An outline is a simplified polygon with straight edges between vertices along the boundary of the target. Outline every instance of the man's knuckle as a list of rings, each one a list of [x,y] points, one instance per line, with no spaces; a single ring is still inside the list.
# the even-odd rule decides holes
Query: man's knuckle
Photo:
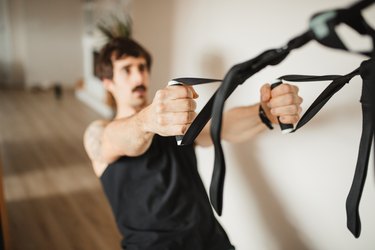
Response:
[[[289,104],[289,105],[294,103],[295,98],[294,97],[293,95],[287,95],[286,100],[287,104]]]
[[[193,110],[196,110],[197,106],[197,102],[195,100],[191,101],[193,102]]]
[[[195,100],[190,100],[189,105],[189,111],[194,111],[196,109],[196,105],[197,105]]]
[[[190,112],[184,112],[183,119],[183,123],[189,123],[190,119]]]
[[[164,103],[158,103],[156,106],[156,112],[161,113],[164,111],[165,111],[166,108]]]
[[[188,100],[185,104],[186,109],[187,111],[191,111],[195,109],[195,105],[193,100]]]
[[[291,106],[292,108],[292,112],[296,114],[297,112],[298,114],[298,109],[299,109],[297,105],[293,105]]]
[[[183,87],[182,92],[183,97],[188,97],[189,96],[189,92],[190,92],[188,88],[189,87]]]

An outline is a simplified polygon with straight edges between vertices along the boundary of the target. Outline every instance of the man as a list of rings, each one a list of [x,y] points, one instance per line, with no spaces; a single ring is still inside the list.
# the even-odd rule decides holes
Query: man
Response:
[[[195,110],[197,94],[191,86],[169,86],[157,91],[151,103],[147,102],[147,93],[151,63],[151,57],[148,52],[133,40],[124,38],[115,38],[102,49],[99,60],[101,76],[104,86],[113,96],[117,107],[115,117],[112,121],[95,121],[87,129],[84,136],[84,142],[87,153],[92,161],[95,173],[99,176],[114,213],[119,230],[123,235],[122,248],[132,250],[138,249],[145,250],[227,250],[234,249],[225,232],[215,218],[206,193],[198,173],[194,149],[193,145],[180,147],[176,145],[174,135],[183,135],[196,116]],[[296,123],[299,118],[301,99],[298,95],[297,87],[285,84],[272,90],[267,83],[261,89],[261,104],[235,108],[224,113],[222,139],[231,142],[241,142],[249,139],[266,128],[258,116],[259,105],[263,107],[268,117],[273,123],[277,123],[277,116],[283,123]],[[196,139],[195,144],[203,146],[212,145],[208,124]]]

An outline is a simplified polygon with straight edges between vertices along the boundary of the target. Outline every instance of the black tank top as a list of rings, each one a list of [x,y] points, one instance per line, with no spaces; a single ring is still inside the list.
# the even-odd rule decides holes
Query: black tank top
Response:
[[[215,218],[204,187],[198,172],[194,147],[190,146],[177,147],[174,137],[162,137],[155,134],[152,144],[146,153],[137,157],[123,157],[108,166],[101,177],[102,184],[115,216],[118,227],[123,236],[122,245],[123,249],[132,250],[225,250],[234,249],[224,231]]]

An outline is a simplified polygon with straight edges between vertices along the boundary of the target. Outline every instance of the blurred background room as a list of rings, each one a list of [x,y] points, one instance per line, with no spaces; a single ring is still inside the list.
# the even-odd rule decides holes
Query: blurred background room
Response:
[[[133,27],[133,37],[153,54],[151,96],[172,78],[190,76],[216,78],[223,78],[231,66],[249,59],[268,49],[282,46],[291,38],[307,30],[310,17],[319,11],[347,7],[356,1],[352,0],[311,1],[307,0],[235,0],[0,0],[0,159],[1,185],[0,200],[2,249],[34,250],[100,250],[119,249],[120,238],[111,210],[98,180],[83,149],[83,133],[88,124],[95,119],[111,117],[111,108],[107,105],[105,92],[95,73],[95,56],[106,40],[96,26],[114,15],[121,17],[131,16]],[[375,178],[373,153],[370,159],[369,170],[360,208],[363,232],[357,240],[346,228],[345,201],[353,178],[361,133],[362,119],[360,102],[361,78],[356,77],[340,91],[310,123],[294,134],[282,135],[278,129],[266,131],[250,142],[234,145],[223,143],[227,166],[223,213],[219,219],[237,250],[375,250]],[[284,74],[346,74],[357,68],[366,57],[327,48],[314,41],[292,52],[285,61],[274,67],[269,67],[250,78],[232,94],[225,107],[258,103],[260,85]],[[197,152],[199,169],[204,183],[208,189],[211,178],[214,153],[213,148],[198,148]],[[305,111],[329,82],[314,83],[298,83]],[[371,41],[354,33],[342,24],[338,30],[348,38],[350,49],[372,48]],[[203,106],[218,85],[196,87],[199,94],[198,111]],[[375,28],[375,3],[363,12],[367,21]]]

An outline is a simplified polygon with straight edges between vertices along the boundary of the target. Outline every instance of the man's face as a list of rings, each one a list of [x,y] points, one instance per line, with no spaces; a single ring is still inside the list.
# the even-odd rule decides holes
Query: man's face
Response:
[[[118,104],[123,105],[127,105],[131,107],[136,109],[143,108],[147,103],[147,90],[149,83],[149,72],[147,68],[146,60],[142,57],[133,57],[129,56],[124,58],[118,59],[113,62],[113,94]]]

